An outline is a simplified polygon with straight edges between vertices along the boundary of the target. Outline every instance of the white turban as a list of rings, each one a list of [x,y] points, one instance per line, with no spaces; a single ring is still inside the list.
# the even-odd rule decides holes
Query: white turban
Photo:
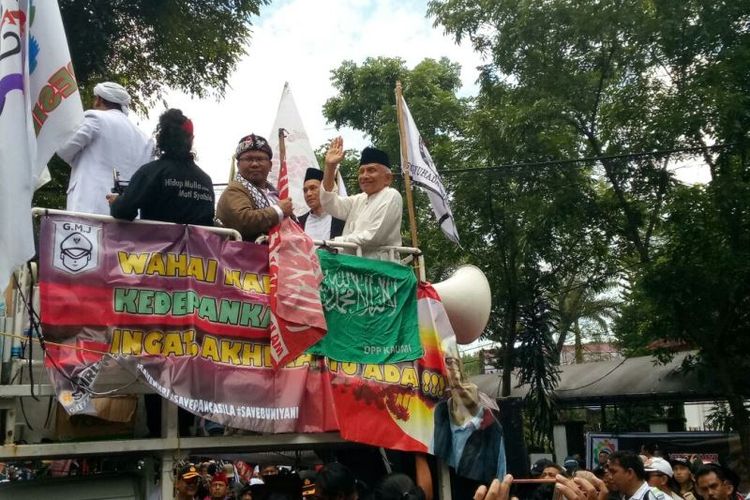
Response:
[[[97,84],[94,88],[94,95],[113,103],[120,105],[123,113],[128,114],[129,110],[128,107],[131,101],[131,99],[125,88],[118,84],[113,82],[104,82]]]

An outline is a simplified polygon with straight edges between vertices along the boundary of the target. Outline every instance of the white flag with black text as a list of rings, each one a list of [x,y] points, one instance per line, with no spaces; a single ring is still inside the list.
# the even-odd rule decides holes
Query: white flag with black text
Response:
[[[433,211],[440,227],[448,239],[460,245],[459,237],[455,223],[448,201],[447,194],[433,161],[420,135],[404,99],[402,98],[406,134],[408,159],[402,159],[402,165],[408,164],[411,182],[418,186],[426,192],[430,200]]]

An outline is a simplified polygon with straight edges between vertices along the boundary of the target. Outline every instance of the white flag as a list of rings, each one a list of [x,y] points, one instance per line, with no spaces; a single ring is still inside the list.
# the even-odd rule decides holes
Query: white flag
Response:
[[[419,133],[404,99],[402,101],[406,131],[407,149],[408,159],[402,158],[402,165],[408,164],[411,182],[423,189],[428,195],[434,213],[440,227],[448,239],[460,245],[459,237],[455,223],[448,201],[447,194],[433,161]]]
[[[297,216],[304,214],[310,210],[304,202],[303,187],[304,179],[307,168],[319,168],[317,160],[302,122],[289,86],[288,81],[284,86],[273,127],[268,139],[273,152],[272,168],[269,177],[269,181],[272,185],[277,186],[280,166],[278,131],[280,127],[286,130],[288,134],[285,139],[289,193],[294,203],[294,211]],[[339,173],[337,181],[339,186],[339,194],[346,195],[346,191]]]
[[[83,119],[83,111],[77,85],[73,71],[57,0],[37,1],[30,10],[28,0],[0,0],[0,112],[0,219],[0,288],[4,287],[13,270],[34,255],[32,225],[30,209],[34,190],[45,181],[46,165],[56,149],[72,134]]]

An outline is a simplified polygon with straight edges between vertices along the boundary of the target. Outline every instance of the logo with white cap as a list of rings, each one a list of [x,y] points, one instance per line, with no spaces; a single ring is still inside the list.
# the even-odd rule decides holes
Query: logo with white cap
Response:
[[[53,264],[55,268],[72,274],[77,274],[98,268],[99,254],[99,235],[101,228],[81,223],[65,222],[56,222],[55,227],[55,240]]]

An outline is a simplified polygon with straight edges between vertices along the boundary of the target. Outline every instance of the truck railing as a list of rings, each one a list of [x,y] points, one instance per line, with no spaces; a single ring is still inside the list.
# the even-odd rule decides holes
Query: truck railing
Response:
[[[2,378],[0,382],[0,410],[3,414],[4,430],[3,444],[0,448],[0,461],[10,461],[60,457],[102,456],[116,454],[152,454],[160,458],[161,498],[170,498],[173,493],[173,467],[179,459],[195,452],[206,454],[241,450],[245,451],[292,450],[342,446],[348,443],[336,432],[301,434],[240,435],[201,437],[185,437],[179,435],[177,405],[162,398],[162,432],[160,437],[150,438],[112,439],[97,441],[53,442],[34,444],[16,444],[20,440],[25,439],[24,432],[17,433],[17,428],[27,425],[19,416],[19,411],[30,398],[48,398],[56,400],[55,389],[49,382],[43,366],[42,348],[35,349],[33,359],[22,358],[18,351],[22,342],[36,342],[40,341],[29,331],[24,331],[29,320],[27,304],[31,303],[38,312],[39,298],[36,264],[21,267],[14,274],[14,287],[6,318],[0,318],[0,330],[4,335],[2,346]],[[132,377],[128,380],[97,383],[97,392],[114,396],[151,394],[157,392],[144,383]],[[36,207],[31,212],[37,218],[48,215],[72,216],[105,222],[152,225],[169,223],[146,220],[123,221],[110,216]],[[420,279],[424,280],[424,264],[422,255],[417,247],[388,246],[378,248],[386,251],[390,261],[405,263],[416,259]],[[352,243],[328,240],[313,242],[319,247],[343,249],[361,257],[363,248]],[[242,241],[240,232],[229,228],[197,226],[232,240]],[[34,383],[23,382],[33,374]]]

